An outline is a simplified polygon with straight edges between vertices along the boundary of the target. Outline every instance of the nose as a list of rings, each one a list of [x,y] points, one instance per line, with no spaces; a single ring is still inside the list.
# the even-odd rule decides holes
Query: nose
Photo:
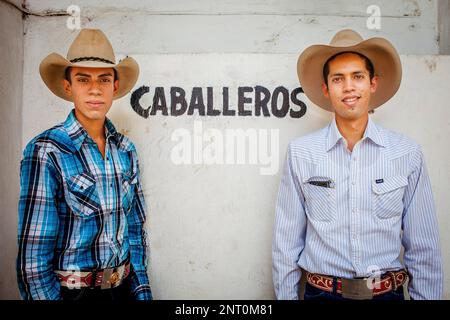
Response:
[[[89,93],[95,95],[100,95],[101,93],[99,82],[94,80],[90,82]]]
[[[346,92],[350,92],[354,91],[354,86],[353,81],[351,77],[346,77],[344,80],[343,87],[343,91]]]

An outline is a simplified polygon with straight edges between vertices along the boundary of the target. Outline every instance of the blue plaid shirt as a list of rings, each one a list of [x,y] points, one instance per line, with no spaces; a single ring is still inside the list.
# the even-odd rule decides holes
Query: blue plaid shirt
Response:
[[[134,144],[123,135],[117,132],[110,120],[105,121],[106,146],[104,159],[95,143],[77,120],[73,109],[66,121],[44,132],[31,140],[24,150],[20,174],[21,190],[19,202],[18,243],[17,275],[20,292],[24,299],[60,299],[60,285],[54,270],[88,270],[110,268],[118,265],[130,257],[132,268],[131,277],[132,291],[137,299],[151,299],[152,295],[147,274],[147,249],[145,228],[146,208],[140,180],[137,154]]]

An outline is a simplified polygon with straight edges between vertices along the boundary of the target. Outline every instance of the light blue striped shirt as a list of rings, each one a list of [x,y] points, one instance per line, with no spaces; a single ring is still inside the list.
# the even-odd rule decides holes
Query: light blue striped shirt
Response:
[[[396,270],[406,267],[410,275],[409,294],[413,299],[441,299],[443,287],[443,271],[439,240],[438,225],[430,183],[422,151],[419,145],[405,136],[378,126],[369,118],[363,138],[349,151],[345,140],[339,131],[334,119],[327,127],[292,141],[288,147],[286,161],[277,200],[273,242],[273,279],[277,299],[298,299],[298,291],[301,274],[300,267],[310,272],[347,278],[376,276],[377,272]],[[405,250],[402,264],[401,255],[402,244]],[[328,186],[318,185],[322,181],[329,181]]]

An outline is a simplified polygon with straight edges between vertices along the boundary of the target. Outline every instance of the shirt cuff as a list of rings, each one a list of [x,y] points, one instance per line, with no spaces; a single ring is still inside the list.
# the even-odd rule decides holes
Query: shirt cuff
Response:
[[[133,292],[134,295],[136,300],[153,300],[150,284],[145,284],[137,287]]]
[[[137,271],[133,270],[132,279],[131,285],[132,285],[131,289],[132,293],[136,299],[137,300],[152,300],[152,294],[147,273],[144,271]]]

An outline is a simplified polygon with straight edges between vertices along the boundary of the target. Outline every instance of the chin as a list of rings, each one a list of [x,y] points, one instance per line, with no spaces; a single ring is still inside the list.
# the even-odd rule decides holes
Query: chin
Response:
[[[362,115],[361,113],[356,111],[357,110],[347,110],[344,112],[338,113],[339,117],[348,120],[356,120],[362,117]]]
[[[92,120],[100,120],[105,118],[105,113],[101,111],[88,111],[90,112],[86,112],[85,115],[86,117]]]

